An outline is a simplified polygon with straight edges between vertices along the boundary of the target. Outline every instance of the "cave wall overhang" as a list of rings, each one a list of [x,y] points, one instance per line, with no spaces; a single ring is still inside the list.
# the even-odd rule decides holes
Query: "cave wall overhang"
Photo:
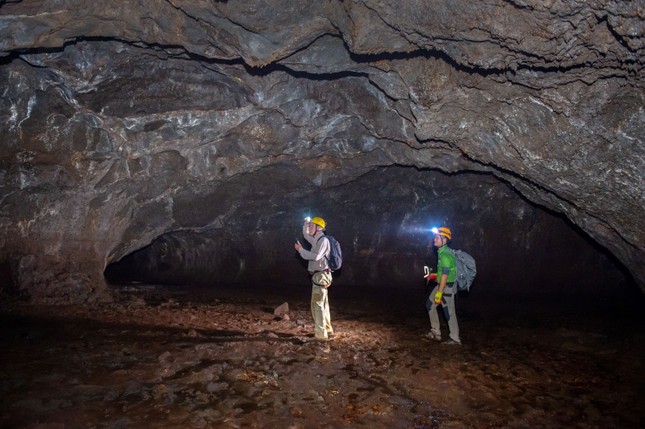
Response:
[[[224,226],[234,201],[201,208],[197,203],[241,175],[253,174],[278,165],[287,165],[297,173],[276,180],[275,187],[295,193],[314,186],[323,189],[350,183],[370,171],[387,165],[491,174],[510,184],[527,199],[567,217],[625,264],[641,288],[645,284],[643,196],[643,20],[635,2],[484,4],[461,1],[402,4],[398,2],[153,2],[109,4],[66,1],[62,2],[4,2],[0,4],[0,80],[5,83],[0,103],[2,183],[2,262],[10,267],[15,283],[29,289],[35,297],[54,295],[61,284],[68,285],[69,295],[89,299],[101,289],[103,268],[168,232],[186,229],[202,231]],[[268,206],[281,207],[278,192]]]

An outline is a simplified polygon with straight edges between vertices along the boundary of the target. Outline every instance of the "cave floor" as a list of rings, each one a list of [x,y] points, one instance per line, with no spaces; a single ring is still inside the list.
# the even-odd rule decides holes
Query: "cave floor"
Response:
[[[520,297],[487,297],[473,293],[457,300],[463,346],[452,346],[421,339],[430,326],[424,311],[424,290],[329,290],[336,339],[327,343],[313,342],[308,288],[266,288],[261,292],[243,288],[175,289],[139,285],[115,289],[115,303],[92,307],[31,305],[15,302],[0,307],[0,427],[9,428],[522,428],[645,428],[645,373],[642,362],[645,349],[645,323],[641,305],[602,306],[589,301],[557,306]],[[274,316],[274,309],[284,302],[289,304],[288,318]]]

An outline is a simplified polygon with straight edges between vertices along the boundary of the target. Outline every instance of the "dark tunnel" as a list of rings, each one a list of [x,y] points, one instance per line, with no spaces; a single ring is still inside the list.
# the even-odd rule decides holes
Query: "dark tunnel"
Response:
[[[301,220],[306,215],[320,215],[327,219],[328,229],[343,245],[344,264],[335,281],[344,287],[417,288],[422,284],[423,265],[436,263],[429,230],[433,226],[449,225],[456,233],[451,246],[468,251],[477,260],[478,272],[474,293],[601,295],[616,287],[625,291],[637,288],[628,273],[610,254],[563,217],[532,204],[507,185],[490,175],[469,173],[447,174],[435,171],[398,167],[391,167],[371,172],[357,180],[331,189],[294,192],[283,191],[278,198],[274,193],[250,192],[247,201],[240,201],[221,227],[198,231],[188,228],[163,234],[148,245],[107,266],[104,277],[112,284],[144,283],[166,285],[205,286],[266,283],[281,285],[296,285],[302,282],[303,265],[292,246],[301,235]],[[272,171],[230,185],[231,193],[240,188],[255,189],[279,173]],[[223,195],[211,196],[210,200],[226,200]],[[257,219],[248,219],[249,214],[261,213]]]

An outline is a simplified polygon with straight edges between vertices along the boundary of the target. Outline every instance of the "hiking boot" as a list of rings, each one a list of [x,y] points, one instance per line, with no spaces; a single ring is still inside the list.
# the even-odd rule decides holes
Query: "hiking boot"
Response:
[[[459,341],[455,340],[451,338],[450,339],[444,342],[443,344],[450,345],[461,345],[463,344]]]
[[[423,336],[426,339],[437,341],[441,341],[441,335],[439,334],[435,334],[435,333],[431,331],[427,333]]]

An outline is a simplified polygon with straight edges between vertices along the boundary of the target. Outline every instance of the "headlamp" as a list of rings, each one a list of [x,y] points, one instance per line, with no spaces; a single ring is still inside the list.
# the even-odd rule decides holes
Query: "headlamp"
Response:
[[[439,234],[439,230],[435,227],[432,227],[430,231],[435,234]]]
[[[311,222],[311,217],[308,216],[304,218],[304,221],[307,222]]]

